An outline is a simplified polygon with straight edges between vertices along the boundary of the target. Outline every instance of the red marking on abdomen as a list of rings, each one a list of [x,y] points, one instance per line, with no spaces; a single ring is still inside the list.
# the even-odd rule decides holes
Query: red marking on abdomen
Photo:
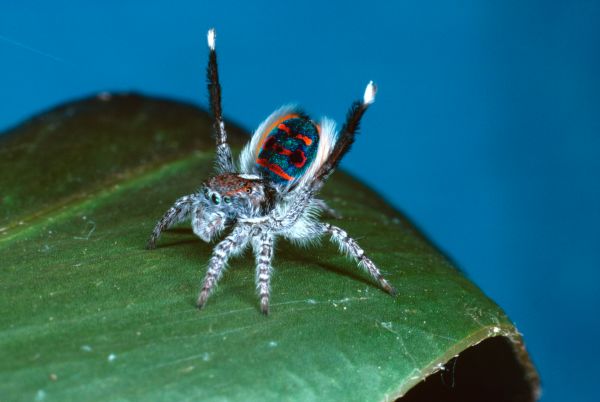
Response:
[[[257,159],[256,162],[260,165],[267,168],[272,172],[276,174],[284,179],[288,181],[293,180],[294,178],[285,173],[280,166],[270,163],[266,160],[266,159],[262,158],[261,159]]]
[[[307,160],[306,156],[303,151],[299,150],[296,150],[289,159],[292,164],[298,168],[302,168],[305,164]]]
[[[312,144],[313,140],[310,138],[301,134],[296,134],[294,138],[302,140],[304,142],[306,146],[310,146]],[[284,124],[282,123],[278,125],[278,129],[279,129],[283,131],[287,134],[289,135],[293,135],[290,128]]]
[[[282,147],[281,144],[277,143],[275,137],[270,137],[266,142],[264,146],[264,149],[269,150],[271,150],[279,154],[287,156],[289,156],[293,153],[291,151],[287,149]]]
[[[306,146],[310,146],[312,143],[312,139],[309,138],[309,137],[299,134],[294,137],[301,140],[305,143]]]
[[[290,128],[286,126],[286,125],[282,123],[283,124],[279,124],[278,129],[279,129],[285,132],[289,135],[291,135]]]

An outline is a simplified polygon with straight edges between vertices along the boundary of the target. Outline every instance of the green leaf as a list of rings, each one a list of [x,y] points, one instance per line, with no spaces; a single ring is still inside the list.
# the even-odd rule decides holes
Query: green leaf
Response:
[[[406,394],[405,400],[433,400],[450,393],[461,400],[535,400],[539,382],[516,329],[503,312],[416,231],[407,220],[363,185],[338,172],[324,189],[323,197],[345,217],[334,222],[355,237],[400,293],[395,299],[384,292],[326,240],[308,249],[295,247],[282,240],[277,243],[270,317],[260,315],[254,282],[254,263],[250,252],[234,260],[203,311],[193,306],[212,246],[196,238],[187,224],[164,233],[156,250],[143,249],[154,224],[177,197],[193,192],[211,173],[214,146],[210,133],[211,122],[206,113],[187,105],[129,95],[95,98],[69,104],[41,115],[0,137],[0,400],[148,400],[373,401],[392,400]],[[230,124],[231,141],[237,150],[249,138]]]

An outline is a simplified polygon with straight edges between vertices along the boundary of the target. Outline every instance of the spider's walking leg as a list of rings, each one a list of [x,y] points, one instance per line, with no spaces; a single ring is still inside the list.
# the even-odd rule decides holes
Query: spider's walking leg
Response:
[[[163,230],[167,229],[175,224],[187,219],[189,217],[192,207],[193,199],[193,195],[187,195],[179,198],[157,223],[146,246],[147,249],[154,249],[156,246],[156,242]]]
[[[230,235],[216,245],[214,249],[213,254],[209,262],[207,271],[204,280],[202,288],[197,301],[198,308],[202,308],[221,277],[226,267],[227,262],[230,256],[237,254],[243,250],[247,243],[248,237],[248,230],[244,227],[237,226]]]
[[[214,127],[216,134],[216,145],[217,149],[216,166],[219,173],[235,172],[235,168],[230,148],[227,142],[227,135],[222,115],[221,96],[221,87],[219,81],[217,59],[215,44],[216,40],[216,32],[212,29],[208,31],[207,38],[210,52],[207,70],[207,76],[210,108],[213,114],[215,120]]]
[[[260,300],[262,313],[269,314],[270,281],[272,272],[271,262],[273,254],[273,236],[267,231],[265,231],[253,239],[253,245],[256,261],[256,285]]]
[[[345,231],[338,227],[326,223],[322,226],[324,232],[330,234],[333,241],[337,243],[342,251],[347,253],[356,260],[359,266],[367,270],[370,275],[379,282],[380,286],[389,293],[394,296],[397,294],[396,289],[390,285],[373,262],[365,255],[364,251],[353,238],[349,237]]]

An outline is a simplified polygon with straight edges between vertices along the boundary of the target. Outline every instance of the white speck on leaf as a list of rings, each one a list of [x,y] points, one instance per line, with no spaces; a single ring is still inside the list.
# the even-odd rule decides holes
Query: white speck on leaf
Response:
[[[89,345],[82,345],[80,349],[85,352],[91,352],[93,350],[91,346]]]
[[[114,354],[112,353],[108,355],[108,359],[107,357],[108,362],[112,362],[116,360],[117,356]]]
[[[188,373],[194,370],[195,366],[191,365],[193,366],[189,366],[184,368],[179,371],[183,373]]]
[[[89,240],[91,235],[95,231],[96,227],[96,223],[95,222],[90,220],[91,221],[87,221],[86,227],[87,231],[87,234],[84,236],[74,236],[73,238],[77,240]]]
[[[51,247],[47,244],[45,244],[37,251],[44,253],[50,252],[51,251]]]

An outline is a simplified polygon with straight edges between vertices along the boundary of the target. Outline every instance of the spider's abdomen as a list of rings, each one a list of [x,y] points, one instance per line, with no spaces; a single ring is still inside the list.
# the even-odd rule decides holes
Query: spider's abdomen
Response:
[[[290,184],[300,179],[315,159],[319,146],[319,126],[307,117],[299,114],[289,114],[275,121],[267,130],[267,134],[261,146],[256,160],[257,168],[262,177],[276,184]]]

